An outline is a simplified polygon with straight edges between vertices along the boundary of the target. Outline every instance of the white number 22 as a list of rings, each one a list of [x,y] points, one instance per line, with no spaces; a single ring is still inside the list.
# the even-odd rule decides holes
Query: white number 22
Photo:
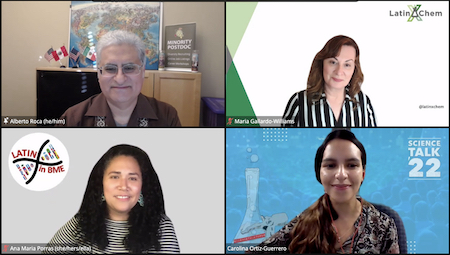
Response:
[[[426,161],[426,165],[433,165],[426,173],[426,177],[441,177],[440,172],[436,172],[440,167],[440,160],[436,158],[431,158]],[[409,165],[416,165],[409,173],[409,177],[423,177],[423,172],[420,172],[423,166],[423,160],[418,158],[414,158],[409,161]]]

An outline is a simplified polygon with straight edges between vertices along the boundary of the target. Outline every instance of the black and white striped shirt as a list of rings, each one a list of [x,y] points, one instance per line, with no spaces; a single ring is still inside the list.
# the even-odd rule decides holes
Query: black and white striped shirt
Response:
[[[131,253],[126,248],[123,242],[124,238],[127,236],[129,227],[127,221],[117,221],[106,219],[106,224],[107,236],[109,243],[104,250],[99,249],[97,245],[93,245],[82,240],[77,236],[78,220],[74,215],[66,224],[60,228],[48,244],[47,247],[55,247],[53,251],[48,250],[42,253],[94,253],[98,254],[103,253],[109,254],[120,253]],[[161,237],[159,240],[161,247],[160,251],[149,250],[147,253],[158,253],[162,254],[171,253],[180,253],[178,242],[172,222],[167,216],[164,216],[161,221],[160,225]],[[82,247],[82,246],[90,248],[90,250],[76,250],[56,251],[57,247],[65,247],[68,246]]]
[[[376,127],[377,125],[374,111],[368,96],[361,91],[354,97],[358,106],[354,109],[354,103],[350,100],[350,96],[346,88],[346,96],[338,119],[337,121],[328,103],[324,92],[320,98],[314,105],[308,105],[306,90],[297,92],[290,98],[283,115],[283,120],[294,120],[294,124],[285,124],[284,127]]]

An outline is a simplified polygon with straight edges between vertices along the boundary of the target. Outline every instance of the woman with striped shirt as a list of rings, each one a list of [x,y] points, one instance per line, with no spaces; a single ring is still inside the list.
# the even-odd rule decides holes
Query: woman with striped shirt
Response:
[[[62,253],[61,247],[74,247],[74,250],[65,250],[70,253],[179,253],[178,242],[172,222],[165,214],[163,194],[158,177],[147,154],[139,148],[129,145],[118,145],[109,149],[96,164],[91,172],[81,206],[77,214],[58,230],[47,246],[46,253]],[[86,247],[84,250],[79,247]]]
[[[368,96],[361,91],[361,85],[364,79],[359,60],[359,48],[355,41],[349,37],[341,35],[332,38],[328,41],[321,51],[317,53],[313,61],[309,75],[307,85],[307,89],[296,93],[290,98],[283,115],[283,120],[294,120],[294,124],[284,125],[286,126],[301,127],[376,127],[376,120],[374,110]]]

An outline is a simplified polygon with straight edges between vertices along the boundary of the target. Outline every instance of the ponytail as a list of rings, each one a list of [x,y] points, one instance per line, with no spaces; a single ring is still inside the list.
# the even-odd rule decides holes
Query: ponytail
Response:
[[[336,253],[335,244],[337,239],[332,229],[330,214],[332,215],[333,219],[337,219],[338,216],[332,207],[327,194],[324,194],[312,205],[301,214],[299,220],[291,231],[291,242],[288,248],[290,253]]]

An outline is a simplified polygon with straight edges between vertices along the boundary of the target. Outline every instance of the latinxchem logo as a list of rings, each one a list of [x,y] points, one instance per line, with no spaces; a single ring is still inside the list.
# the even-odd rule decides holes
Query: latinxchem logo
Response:
[[[408,17],[407,22],[411,22],[415,19],[418,21],[423,21],[422,17],[442,17],[443,13],[440,11],[431,11],[423,9],[424,8],[420,9],[422,7],[421,3],[416,5],[408,5],[408,7],[409,11],[405,10],[394,11],[390,10],[389,12],[389,16],[394,17]]]
[[[407,21],[410,22],[412,22],[416,17],[417,21],[422,21],[421,17],[419,16],[418,11],[420,9],[421,5],[417,5],[413,6],[414,5],[408,5],[408,7],[411,11],[412,12],[410,16]]]
[[[9,158],[9,165],[10,171],[13,177],[21,186],[34,191],[43,191],[48,190],[58,185],[65,177],[69,168],[69,158],[68,153],[64,145],[56,138],[50,135],[43,133],[35,133],[24,136],[16,142],[11,150]]]

